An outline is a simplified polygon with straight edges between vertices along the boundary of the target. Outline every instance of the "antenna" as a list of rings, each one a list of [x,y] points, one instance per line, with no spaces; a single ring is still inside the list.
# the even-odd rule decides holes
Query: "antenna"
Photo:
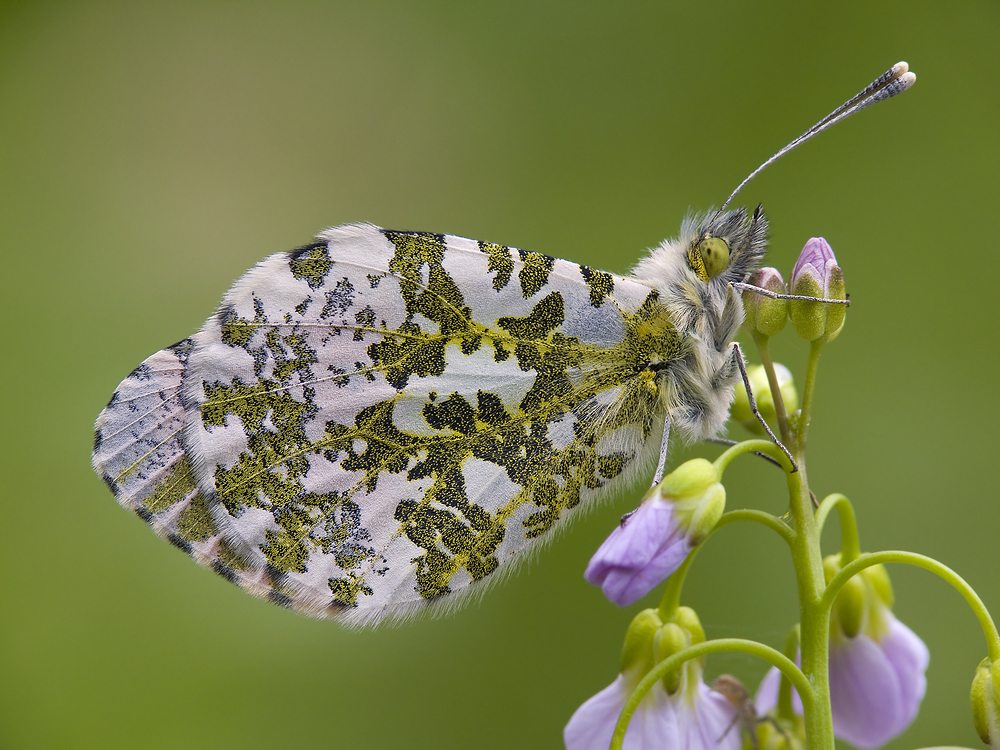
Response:
[[[908,89],[916,80],[915,73],[909,72],[907,62],[899,62],[853,97],[837,108],[764,162],[745,178],[726,200],[713,218],[713,222],[721,214],[743,187],[768,166],[793,149],[834,124],[871,105],[892,97]]]

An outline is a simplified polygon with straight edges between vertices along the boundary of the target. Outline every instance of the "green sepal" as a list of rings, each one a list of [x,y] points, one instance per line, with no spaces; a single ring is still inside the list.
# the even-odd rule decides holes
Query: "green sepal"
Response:
[[[796,714],[793,720],[780,718],[776,720],[782,728],[781,732],[769,721],[763,721],[757,724],[755,730],[758,750],[806,750],[804,717]],[[754,746],[749,738],[744,739],[742,750],[750,750]]]
[[[651,608],[641,611],[634,617],[627,630],[621,656],[621,674],[637,675],[636,683],[655,666],[653,644],[656,633],[663,625],[656,609]]]
[[[763,297],[758,305],[755,316],[754,325],[757,331],[763,335],[769,337],[775,336],[783,330],[788,320],[788,309],[786,300]]]
[[[862,629],[866,625],[869,606],[868,586],[865,579],[865,570],[848,580],[842,587],[835,600],[832,614],[844,635],[853,639]],[[826,557],[823,561],[824,574],[827,584],[842,570],[840,553]]]
[[[696,613],[691,607],[682,606],[677,609],[677,623],[690,634],[690,644],[692,645],[704,642],[707,638]]]
[[[825,334],[826,324],[826,310],[827,304],[816,302],[797,300],[789,300],[788,314],[798,335],[807,341],[814,341]],[[796,285],[791,291],[792,295],[823,298],[823,290],[812,276],[806,275],[797,281]]]
[[[828,304],[822,305],[826,308],[824,333],[826,341],[832,341],[840,332],[846,319],[847,305],[841,304]],[[838,265],[831,269],[829,282],[828,299],[846,299],[846,292],[842,270]]]
[[[712,463],[705,459],[697,458],[686,462],[669,474],[657,487],[662,496],[669,499],[681,500],[698,498],[713,484],[718,482],[720,478],[720,472]]]
[[[682,650],[691,644],[690,633],[679,625],[675,623],[667,623],[657,631],[654,640],[654,661],[659,663]],[[663,675],[662,682],[669,695],[673,694],[679,689],[682,680],[684,665]]]
[[[724,486],[720,483],[715,483],[707,489],[692,516],[688,528],[688,535],[692,544],[696,546],[700,544],[705,540],[715,527],[725,510],[726,500],[726,494]]]
[[[849,638],[853,638],[860,632],[865,620],[866,588],[860,576],[854,576],[844,585],[838,595],[834,606],[837,619],[844,634]]]
[[[788,307],[786,299],[772,299],[752,290],[745,289],[742,293],[745,314],[743,327],[750,332],[769,337],[776,335],[784,328],[788,317]],[[748,278],[747,283],[777,294],[787,294],[787,288],[780,274],[776,269],[765,267],[757,270]]]
[[[998,691],[997,666],[991,662],[989,658],[985,658],[978,666],[971,686],[970,699],[974,724],[976,730],[983,742],[991,746],[996,746],[991,740],[1000,740],[1000,691]]]
[[[894,603],[894,594],[887,570],[883,564],[868,567],[865,570],[866,577],[873,587],[875,593],[887,607],[891,607]]]

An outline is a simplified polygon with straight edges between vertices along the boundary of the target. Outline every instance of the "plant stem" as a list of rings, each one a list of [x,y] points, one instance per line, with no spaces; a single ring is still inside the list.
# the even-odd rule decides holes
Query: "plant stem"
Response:
[[[770,513],[753,509],[740,509],[724,513],[714,528],[712,534],[716,533],[723,526],[739,521],[751,521],[767,527],[776,532],[784,541],[790,545],[794,535],[790,527],[779,518]]]
[[[783,676],[780,682],[777,703],[777,715],[788,720],[794,720],[794,710],[792,700],[792,692],[790,680]],[[796,659],[800,646],[800,627],[797,623],[789,633],[786,639],[784,651],[785,656],[792,660]]]
[[[844,566],[856,559],[860,554],[859,538],[855,515],[851,504],[847,497],[837,492],[824,498],[816,512],[815,516],[818,533],[821,537],[825,522],[830,512],[836,507],[840,516],[842,543],[840,565]]]
[[[807,435],[811,414],[819,359],[824,342],[823,337],[811,343],[805,383],[803,391],[803,398],[797,433],[799,448],[804,451],[807,441]]]
[[[793,520],[794,534],[791,546],[797,581],[800,606],[801,669],[812,685],[814,699],[808,707],[803,704],[809,750],[834,750],[834,742],[828,673],[830,606],[823,599],[826,584],[819,541],[819,532],[815,519],[807,480],[803,441],[797,441],[795,458],[799,468],[798,472],[786,475],[790,494],[790,512]]]
[[[775,459],[787,473],[793,469],[787,457],[771,440],[753,439],[740,442],[730,447],[719,456],[713,463],[716,468],[721,474],[736,457],[751,452],[763,453]]]
[[[695,556],[700,548],[700,546],[694,547],[678,568],[668,579],[658,610],[658,615],[663,623],[676,621],[677,611],[680,605],[680,598],[685,578]]]

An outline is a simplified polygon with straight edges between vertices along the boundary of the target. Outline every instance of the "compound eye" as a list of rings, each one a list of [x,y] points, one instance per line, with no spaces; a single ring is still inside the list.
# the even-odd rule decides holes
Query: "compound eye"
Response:
[[[727,243],[720,238],[710,237],[703,240],[699,245],[699,251],[708,278],[712,278],[722,273],[729,265],[730,252]]]

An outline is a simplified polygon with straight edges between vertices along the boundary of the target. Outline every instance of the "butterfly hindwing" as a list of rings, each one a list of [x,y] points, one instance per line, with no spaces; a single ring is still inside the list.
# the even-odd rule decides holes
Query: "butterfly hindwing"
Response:
[[[176,404],[174,411],[150,410],[147,419],[173,435],[174,464],[187,470],[183,512],[200,512],[205,534],[188,551],[247,590],[305,612],[358,624],[403,618],[431,604],[454,604],[510,570],[578,509],[628,483],[657,451],[667,400],[652,364],[680,357],[680,341],[656,292],[645,284],[542,255],[446,235],[385,231],[367,224],[330,229],[305,248],[268,257],[232,286],[219,310],[189,342],[160,389]],[[129,457],[160,436],[150,430],[132,435]],[[143,480],[148,496],[176,473],[164,470]],[[119,480],[118,501],[140,513],[151,510],[135,500]],[[113,400],[98,422],[125,421]],[[130,392],[134,372],[115,395]]]

